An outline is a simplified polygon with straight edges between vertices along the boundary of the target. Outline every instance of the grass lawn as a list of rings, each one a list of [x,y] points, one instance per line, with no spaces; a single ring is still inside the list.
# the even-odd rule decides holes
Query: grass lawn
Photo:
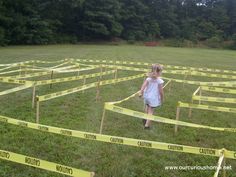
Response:
[[[86,140],[41,132],[3,123],[0,123],[0,149],[14,152],[89,171],[94,171],[98,177],[194,177],[213,176],[215,170],[165,170],[165,166],[213,166],[217,164],[219,158],[190,154],[132,147]],[[120,46],[94,45],[53,45],[51,46],[16,46],[0,48],[0,63],[10,63],[31,60],[45,60],[50,61],[68,58],[95,59],[121,60],[168,64],[186,66],[236,70],[236,51],[216,50],[193,48],[148,47],[124,45]],[[98,133],[103,109],[104,102],[120,100],[132,94],[140,89],[143,78],[114,85],[108,85],[101,88],[101,100],[96,103],[95,98],[96,90],[92,89],[47,101],[41,104],[40,116],[42,124],[90,132]],[[144,130],[140,119],[107,111],[104,127],[104,134],[170,143],[211,148],[223,148],[236,151],[236,133],[212,131],[185,127],[180,127],[178,135],[174,135],[174,129],[172,125],[157,123],[152,123],[152,130]],[[31,109],[31,89],[21,91],[0,97],[0,114],[18,119],[35,122],[35,109]],[[190,102],[192,93],[198,86],[173,83],[171,92],[165,90],[165,102],[162,107],[157,109],[155,114],[175,120],[176,105],[178,101]],[[184,108],[179,119],[199,124],[222,127],[236,127],[236,114],[207,111],[193,110],[193,116],[190,120],[187,116],[188,110]],[[36,176],[40,177],[63,176],[58,174],[6,161],[0,160],[0,177],[17,177]],[[37,94],[42,95],[82,85],[83,81],[69,83],[55,84],[51,90],[48,85],[37,88]],[[141,99],[134,98],[120,105],[134,110],[142,111],[143,104]],[[236,160],[226,159],[226,165],[232,165],[232,170],[227,171],[227,176],[236,177]],[[188,77],[189,80],[214,81],[225,80],[216,78]],[[0,92],[16,85],[0,83]],[[129,72],[118,72],[118,77],[129,75]],[[45,76],[41,78],[49,80],[50,76]],[[180,76],[170,75],[175,78],[182,78]],[[229,107],[235,107],[235,104],[228,104]],[[103,78],[111,78],[110,75]],[[91,82],[97,80],[91,78]],[[236,98],[235,94],[230,97]]]

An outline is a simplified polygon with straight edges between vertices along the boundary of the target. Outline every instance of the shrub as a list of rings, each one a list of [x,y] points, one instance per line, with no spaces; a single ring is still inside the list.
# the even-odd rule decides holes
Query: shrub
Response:
[[[222,46],[221,45],[222,39],[221,38],[217,36],[214,36],[208,39],[207,40],[206,42],[208,47],[214,48],[218,48]]]

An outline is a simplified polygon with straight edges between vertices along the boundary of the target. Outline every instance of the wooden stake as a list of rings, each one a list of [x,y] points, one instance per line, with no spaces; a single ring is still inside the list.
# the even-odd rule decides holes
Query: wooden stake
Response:
[[[35,95],[36,87],[34,85],[33,89],[32,98],[32,110],[34,108],[35,102]]]
[[[102,79],[102,75],[103,69],[101,65],[100,66],[100,81]]]
[[[53,79],[53,69],[51,72],[51,77],[49,78]],[[50,88],[52,88],[52,82],[50,85]]]
[[[172,81],[171,83],[170,81],[169,88],[169,94],[171,91]]]
[[[86,76],[84,76],[83,85],[87,84],[86,83]],[[86,91],[84,90],[81,92],[84,93]]]
[[[79,70],[77,74],[78,77],[80,73],[80,72]],[[78,65],[78,70],[80,69],[80,65]]]
[[[118,73],[117,67],[114,74],[114,78],[116,81]],[[116,84],[116,82],[113,83]]]
[[[27,73],[27,67],[25,65],[24,72],[25,70],[24,75],[28,74]]]
[[[180,112],[180,107],[177,107],[176,114],[176,120],[178,121],[179,120]],[[178,125],[176,123],[175,128],[175,136],[177,133],[178,129]]]
[[[100,129],[99,133],[102,134],[103,127],[105,116],[106,109],[104,108],[101,121]]]
[[[100,94],[100,80],[99,80],[97,85],[96,94],[96,102],[98,102]]]
[[[223,161],[223,177],[226,177],[226,168],[225,170],[226,164],[226,158],[224,158]]]
[[[22,66],[20,64],[20,68],[19,75],[23,74],[22,73]]]
[[[202,89],[200,87],[199,91],[199,95],[201,98],[202,94]],[[201,100],[199,100],[199,104],[201,104]]]
[[[184,82],[187,78],[187,74],[185,74],[184,78]],[[183,89],[185,85],[185,84],[183,81]]]
[[[39,123],[39,105],[40,107],[39,102],[37,98],[37,103],[36,116],[36,123]]]
[[[189,112],[188,117],[191,118],[192,114],[192,108],[189,108]],[[193,98],[191,101],[191,104],[193,104]]]

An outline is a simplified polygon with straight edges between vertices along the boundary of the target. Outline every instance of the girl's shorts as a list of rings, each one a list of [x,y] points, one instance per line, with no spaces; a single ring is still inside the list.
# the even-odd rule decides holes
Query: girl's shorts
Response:
[[[144,98],[144,104],[152,108],[156,108],[161,105],[157,104],[154,104],[148,99]]]

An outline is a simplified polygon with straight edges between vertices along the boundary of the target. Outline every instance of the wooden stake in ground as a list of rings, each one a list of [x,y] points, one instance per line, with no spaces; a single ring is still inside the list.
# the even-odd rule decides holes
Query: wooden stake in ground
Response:
[[[53,79],[53,69],[51,72],[51,77],[49,78]],[[52,82],[50,85],[50,88],[52,88]]]
[[[193,97],[194,96],[200,91],[201,93],[201,87],[196,88],[198,89],[193,93]],[[192,108],[190,106],[189,111],[188,117],[191,118],[192,114]],[[194,100],[193,102],[193,98],[191,101],[191,104],[193,104]]]
[[[192,114],[192,109],[193,108],[189,107],[189,112],[188,117],[191,118]],[[191,104],[193,104],[193,98],[191,101]]]
[[[20,75],[21,77],[22,71],[22,66],[20,65],[19,77]]]
[[[225,170],[226,164],[226,158],[224,158],[223,161],[223,177],[226,177],[226,168]]]
[[[176,120],[178,121],[179,120],[180,112],[180,107],[178,105],[176,112]],[[175,128],[175,136],[177,133],[178,129],[178,125],[176,123]]]
[[[185,85],[185,79],[186,81],[188,74],[187,76],[187,72],[184,76],[184,80],[183,78],[184,82],[183,83],[183,89]]]
[[[37,102],[36,109],[36,123],[39,123],[39,108],[40,104],[39,106],[39,100],[37,95],[36,97]]]
[[[97,84],[96,93],[96,102],[98,102],[100,95],[100,79]]]
[[[83,83],[84,86],[86,83],[86,76],[84,76]],[[86,91],[84,90],[81,92],[84,93]]]
[[[35,97],[36,87],[34,85],[32,95],[32,110],[34,107],[35,101]]]
[[[118,69],[116,67],[114,75],[115,82],[113,83],[116,84],[116,80],[118,75]]]
[[[169,93],[171,93],[171,90],[172,82],[170,82],[169,87]]]
[[[78,71],[77,76],[81,75],[80,74],[80,70],[79,72],[80,66],[79,64],[78,67]]]
[[[105,116],[106,109],[104,108],[101,121],[100,129],[99,133],[102,134],[103,127]]]
[[[202,90],[200,86],[199,93],[200,98],[202,95]],[[201,104],[201,100],[199,100],[199,104]]]
[[[102,65],[100,65],[100,81],[102,78],[102,74],[103,70]]]

